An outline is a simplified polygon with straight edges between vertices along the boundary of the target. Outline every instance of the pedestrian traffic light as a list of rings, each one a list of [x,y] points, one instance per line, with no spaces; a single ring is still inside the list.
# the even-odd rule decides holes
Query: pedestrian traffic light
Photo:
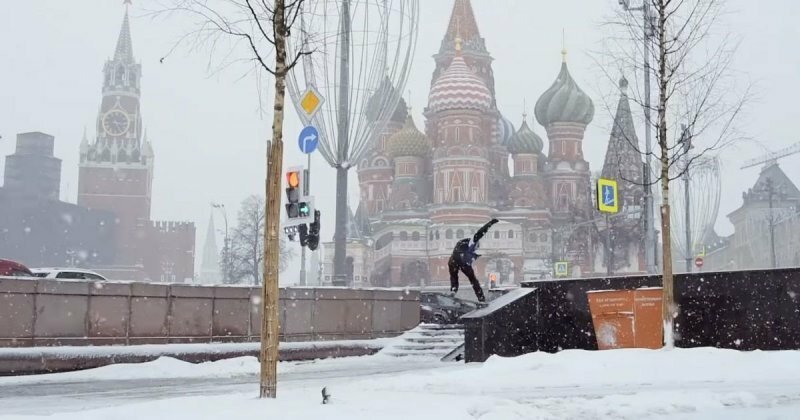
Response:
[[[319,243],[320,221],[320,210],[314,210],[314,221],[308,225],[304,224],[296,226],[294,232],[298,233],[300,245],[303,247],[307,247],[313,251],[317,249]]]
[[[285,206],[287,217],[287,221],[284,226],[296,226],[312,222],[313,218],[313,200],[305,194],[305,183],[304,185],[305,172],[302,167],[291,167],[286,172],[286,192],[287,202]]]

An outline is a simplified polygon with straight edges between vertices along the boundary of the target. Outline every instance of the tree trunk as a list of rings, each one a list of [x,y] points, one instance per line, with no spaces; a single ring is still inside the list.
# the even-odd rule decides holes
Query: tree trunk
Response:
[[[667,12],[665,0],[658,0],[656,5],[658,20],[658,62],[659,66],[658,73],[659,94],[658,113],[658,141],[660,149],[662,198],[661,212],[662,244],[662,263],[663,267],[662,278],[663,293],[662,298],[662,308],[665,348],[674,348],[674,322],[673,317],[675,312],[673,287],[674,283],[671,250],[671,232],[669,196],[669,176],[670,160],[666,117],[667,105],[667,92],[669,80],[667,73],[667,50],[666,27]]]
[[[264,281],[262,292],[261,350],[260,355],[261,365],[260,398],[276,398],[277,390],[277,374],[279,331],[279,235],[279,224],[281,197],[281,180],[283,152],[282,129],[284,114],[285,90],[285,79],[287,71],[286,54],[286,31],[285,0],[274,0],[273,29],[275,45],[275,91],[273,113],[273,133],[271,145],[267,152],[266,206],[265,213],[264,244]]]

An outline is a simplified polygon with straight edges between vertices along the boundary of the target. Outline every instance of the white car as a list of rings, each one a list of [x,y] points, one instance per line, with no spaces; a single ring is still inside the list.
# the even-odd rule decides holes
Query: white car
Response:
[[[37,268],[35,269],[31,269],[35,277],[53,279],[79,279],[84,280],[107,281],[105,277],[95,272],[89,270],[76,268]]]

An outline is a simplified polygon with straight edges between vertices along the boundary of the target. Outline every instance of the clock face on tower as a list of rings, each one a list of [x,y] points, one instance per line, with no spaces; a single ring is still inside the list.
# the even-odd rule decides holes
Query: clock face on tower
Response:
[[[103,128],[108,135],[115,136],[120,136],[124,134],[129,130],[130,120],[125,112],[118,110],[111,110],[104,115],[102,120]]]

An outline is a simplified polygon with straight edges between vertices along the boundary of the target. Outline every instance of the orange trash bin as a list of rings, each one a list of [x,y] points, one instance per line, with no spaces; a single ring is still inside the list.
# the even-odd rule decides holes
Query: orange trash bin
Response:
[[[661,318],[661,288],[644,288],[633,290],[614,290],[588,291],[587,295],[598,347],[601,350],[623,348],[649,348],[654,349],[662,347],[663,337]]]

